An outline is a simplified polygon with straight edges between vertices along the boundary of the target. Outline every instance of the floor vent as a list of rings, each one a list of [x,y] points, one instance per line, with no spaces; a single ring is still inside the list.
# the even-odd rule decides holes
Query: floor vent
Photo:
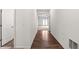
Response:
[[[72,49],[78,49],[78,44],[70,39],[69,40],[69,48]]]

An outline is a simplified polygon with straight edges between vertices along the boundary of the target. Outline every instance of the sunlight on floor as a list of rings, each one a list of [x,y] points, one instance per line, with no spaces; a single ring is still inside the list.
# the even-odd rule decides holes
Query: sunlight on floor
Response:
[[[49,30],[49,26],[38,26],[38,30]]]
[[[43,40],[49,41],[48,40],[48,31],[47,30],[43,30],[42,32]]]

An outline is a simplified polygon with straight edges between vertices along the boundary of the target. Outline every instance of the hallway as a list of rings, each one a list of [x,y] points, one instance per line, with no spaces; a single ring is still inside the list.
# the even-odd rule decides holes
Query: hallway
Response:
[[[5,48],[9,47],[7,48],[21,49],[19,48],[24,49],[31,49],[29,48],[36,49],[64,49],[62,48],[67,49],[79,49],[79,31],[78,33],[79,29],[79,8],[78,10],[76,9],[77,10],[71,9],[11,9],[13,10],[5,9],[1,9],[0,12],[1,13],[0,16],[1,19],[0,20],[1,21],[0,26],[1,26],[0,29],[0,41],[1,39],[0,43],[0,45],[1,43],[0,48]],[[49,31],[51,32],[48,32]]]
[[[34,40],[31,48],[34,49],[63,49],[63,48],[58,42],[52,35],[51,33],[46,30],[39,30],[36,35],[35,39]]]

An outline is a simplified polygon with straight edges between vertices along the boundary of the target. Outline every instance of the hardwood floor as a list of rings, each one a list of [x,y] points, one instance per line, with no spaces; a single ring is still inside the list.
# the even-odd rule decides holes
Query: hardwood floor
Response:
[[[52,35],[51,33],[46,30],[39,30],[36,35],[35,39],[34,40],[31,48],[34,49],[63,49],[63,48],[58,42]]]

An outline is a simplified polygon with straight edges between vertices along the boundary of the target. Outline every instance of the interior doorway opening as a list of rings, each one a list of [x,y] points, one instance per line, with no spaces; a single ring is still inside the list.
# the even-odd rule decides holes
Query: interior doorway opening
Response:
[[[48,9],[39,9],[37,10],[38,22],[38,30],[49,30],[49,21],[50,17],[49,19],[50,14],[50,10]]]

